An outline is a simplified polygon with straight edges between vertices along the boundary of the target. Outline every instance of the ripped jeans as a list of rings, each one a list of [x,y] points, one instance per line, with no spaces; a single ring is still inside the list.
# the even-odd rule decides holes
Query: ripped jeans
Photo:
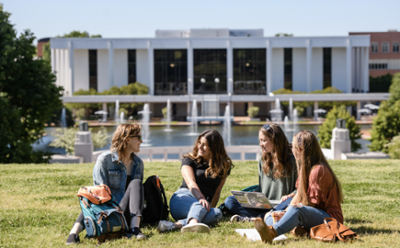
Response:
[[[288,209],[281,219],[273,225],[273,221],[272,216],[268,216],[265,222],[268,225],[272,225],[276,231],[278,236],[285,233],[289,232],[293,229],[298,226],[304,226],[307,230],[317,225],[324,223],[324,219],[331,217],[331,216],[321,209],[316,208],[308,206],[295,207],[290,205]]]

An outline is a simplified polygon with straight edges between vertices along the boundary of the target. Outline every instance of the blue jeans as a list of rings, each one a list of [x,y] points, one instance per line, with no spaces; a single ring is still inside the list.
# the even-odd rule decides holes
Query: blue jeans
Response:
[[[209,225],[216,223],[222,219],[222,211],[217,208],[210,208],[209,213],[202,205],[194,196],[189,189],[185,188],[181,188],[175,192],[171,198],[170,203],[170,208],[171,214],[174,219],[178,221],[184,226],[193,218],[202,223]]]
[[[237,214],[244,217],[259,217],[263,218],[265,214],[269,211],[268,209],[264,209],[246,208],[242,207],[240,203],[238,202],[234,196],[228,196],[224,202],[225,206],[231,214]]]
[[[287,211],[279,221],[273,224],[273,220],[270,215],[266,220],[266,225],[273,225],[273,227],[276,231],[278,236],[285,233],[289,232],[293,229],[298,226],[304,226],[307,230],[317,225],[324,223],[324,219],[331,216],[321,209],[316,208],[307,206],[303,206],[299,207],[289,206]]]

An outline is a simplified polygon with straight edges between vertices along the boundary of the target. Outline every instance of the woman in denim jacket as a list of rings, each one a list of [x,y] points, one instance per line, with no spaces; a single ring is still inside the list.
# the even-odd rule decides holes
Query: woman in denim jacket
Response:
[[[127,236],[130,237],[134,236],[138,239],[142,239],[146,238],[139,228],[143,208],[144,194],[142,183],[143,179],[143,172],[144,166],[142,160],[136,155],[140,150],[140,146],[142,142],[141,135],[141,129],[139,125],[135,124],[120,124],[113,136],[110,151],[105,152],[100,155],[97,160],[93,170],[93,177],[94,185],[106,184],[110,189],[112,194],[116,199],[124,213],[127,220],[130,225],[130,230]],[[79,243],[79,233],[84,230],[83,218],[83,214],[81,213],[74,225],[67,240],[67,244]]]

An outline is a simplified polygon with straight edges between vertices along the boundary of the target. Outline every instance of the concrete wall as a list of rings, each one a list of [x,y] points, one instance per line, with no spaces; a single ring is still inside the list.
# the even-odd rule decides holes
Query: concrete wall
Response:
[[[270,91],[274,91],[280,89],[284,87],[284,49],[282,48],[274,48],[272,52],[272,61],[273,61],[271,66],[272,68],[272,90]]]
[[[114,68],[113,81],[115,86],[120,87],[128,84],[128,58],[127,49],[115,49],[114,52]]]
[[[245,103],[240,102],[238,103],[234,103],[234,116],[247,116],[247,113],[245,111]]]
[[[348,93],[347,90],[347,67],[346,52],[346,48],[332,48],[332,86],[337,88],[342,91]]]
[[[322,90],[323,88],[323,48],[313,48],[312,52],[311,79],[311,91],[318,90]]]
[[[293,91],[298,91],[307,92],[307,69],[306,48],[293,48],[293,74],[292,72]]]
[[[89,90],[89,55],[88,50],[79,49],[76,50],[74,50],[74,91],[83,90]]]
[[[109,57],[108,50],[104,49],[100,49],[98,50],[97,51],[97,74],[98,92],[104,92],[102,91],[107,90],[113,85],[110,85],[109,78],[109,61],[108,63]]]
[[[136,52],[136,73],[137,81],[143,84],[145,84],[150,88],[149,68],[148,55],[148,51],[144,49],[137,49]]]

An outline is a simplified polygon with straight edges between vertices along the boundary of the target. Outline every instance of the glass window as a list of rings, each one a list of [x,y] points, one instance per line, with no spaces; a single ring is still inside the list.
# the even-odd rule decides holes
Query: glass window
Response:
[[[287,89],[292,90],[292,48],[285,48],[284,51],[284,88]]]
[[[128,50],[128,84],[135,83],[136,81],[136,50]]]
[[[331,87],[332,85],[332,75],[331,73],[332,69],[332,53],[331,48],[323,48],[323,88]]]
[[[383,42],[382,45],[382,53],[388,53],[389,51],[389,43],[387,42]]]
[[[168,49],[163,50],[159,49],[154,49],[154,73],[155,91],[155,95],[182,95],[187,94],[187,50],[183,49],[178,50]]]
[[[266,49],[233,49],[233,72],[234,76],[233,81],[233,94],[257,94],[266,95]]]
[[[96,90],[97,92],[97,50],[89,50],[89,88],[92,88]]]
[[[194,89],[194,94],[227,94],[227,62],[226,49],[193,49],[194,83],[193,81]]]
[[[371,53],[378,53],[378,43],[372,43],[371,46]]]
[[[398,53],[399,51],[399,43],[398,42],[394,42],[393,45],[392,50],[394,53]]]

